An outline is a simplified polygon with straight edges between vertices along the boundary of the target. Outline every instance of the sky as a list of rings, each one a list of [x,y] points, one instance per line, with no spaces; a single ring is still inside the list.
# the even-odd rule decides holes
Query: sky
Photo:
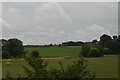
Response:
[[[91,41],[95,39],[99,40],[100,36],[103,34],[107,34],[112,36],[118,34],[118,3],[116,2],[3,2],[2,5],[2,16],[0,16],[0,25],[2,22],[2,38],[6,39],[13,38],[17,38],[23,41],[24,44],[58,44],[65,41],[81,41],[85,42],[87,41]]]

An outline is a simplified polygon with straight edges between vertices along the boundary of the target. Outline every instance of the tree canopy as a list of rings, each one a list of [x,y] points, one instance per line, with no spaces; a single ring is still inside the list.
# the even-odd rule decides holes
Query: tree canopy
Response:
[[[21,55],[23,54],[24,51],[23,50],[25,49],[23,48],[23,44],[21,40],[14,38],[12,39],[5,40],[4,39],[2,40],[2,44],[3,46],[2,46],[3,53],[4,51],[7,51],[10,54],[11,57],[21,57]],[[4,54],[4,53],[3,54]]]

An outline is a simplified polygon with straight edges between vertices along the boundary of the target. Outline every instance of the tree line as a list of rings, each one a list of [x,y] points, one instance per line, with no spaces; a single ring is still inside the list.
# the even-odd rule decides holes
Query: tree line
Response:
[[[6,40],[4,39],[1,40],[2,46],[1,44],[2,48],[2,58],[10,58],[15,57],[15,58],[24,56],[25,55],[24,48],[25,47],[59,47],[74,46],[81,46],[81,52],[83,56],[88,57],[96,57],[103,56],[105,54],[119,54],[120,52],[120,35],[116,36],[112,36],[112,38],[110,35],[104,34],[100,37],[100,41],[97,41],[96,39],[90,42],[84,42],[80,41],[76,42],[73,41],[65,42],[62,43],[57,45],[50,44],[41,46],[42,45],[28,45],[24,46],[22,41],[16,38]]]
[[[118,36],[112,36],[112,37],[108,35],[104,34],[100,37],[100,41],[98,43],[97,41],[93,40],[91,44],[84,44],[81,48],[81,54],[86,57],[98,57],[111,54],[120,54],[120,49],[119,51],[120,47],[120,35]],[[97,44],[95,43],[97,42]]]

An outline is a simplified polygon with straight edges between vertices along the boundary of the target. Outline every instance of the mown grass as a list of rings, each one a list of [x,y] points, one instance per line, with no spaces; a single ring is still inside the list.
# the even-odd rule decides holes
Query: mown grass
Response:
[[[88,59],[88,68],[91,72],[95,72],[96,73],[96,77],[99,78],[117,78],[118,76],[118,56],[116,55],[109,55],[111,56],[107,56],[96,58],[86,58],[87,61]],[[30,67],[26,62],[25,60],[21,59],[12,59],[10,60],[5,60],[1,61],[3,62],[2,69],[3,67],[2,71],[3,69],[3,77],[7,76],[6,75],[7,70],[8,71],[12,77],[16,77],[19,75],[17,74],[22,75],[24,74],[24,70],[22,66],[27,66],[29,69]],[[77,58],[67,59],[61,59],[57,58],[59,59],[48,59],[44,61],[48,61],[48,65],[49,69],[51,67],[56,68],[60,65],[57,63],[61,62],[63,63],[63,64],[65,68],[68,64],[69,65],[73,63],[71,62]]]
[[[65,47],[67,48],[63,47],[65,48],[60,47],[62,48],[54,47],[49,47],[47,48],[25,48],[25,52],[27,53],[27,56],[29,56],[31,52],[35,50],[39,52],[41,56],[45,57],[44,56],[50,57],[48,56],[78,56],[76,55],[80,54],[81,48],[80,47],[78,48],[71,48]]]

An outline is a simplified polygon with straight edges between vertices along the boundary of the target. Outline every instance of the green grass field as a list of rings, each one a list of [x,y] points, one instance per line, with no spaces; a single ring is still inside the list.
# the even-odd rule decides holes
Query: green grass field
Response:
[[[30,55],[31,52],[35,50],[38,51],[39,51],[40,55],[43,56],[78,56],[78,54],[80,54],[81,49],[79,48],[66,48],[68,47],[64,48],[52,47],[48,47],[50,48],[25,48],[25,53],[26,51],[27,55]]]
[[[118,76],[118,57],[114,55],[110,55],[112,56],[107,56],[96,58],[86,58],[88,61],[88,68],[91,72],[95,72],[96,73],[96,77],[99,78],[117,78]],[[30,68],[29,65],[24,61],[26,60],[18,59],[14,59],[10,60],[3,60],[3,66],[2,64],[3,70],[2,68],[3,72],[3,77],[5,77],[7,71],[9,71],[11,76],[13,77],[17,77],[19,75],[17,74],[23,75],[24,71],[23,66],[28,66],[26,67]],[[62,62],[64,66],[70,65],[75,58],[71,59],[49,59],[44,61],[48,61],[48,67],[50,67],[57,68],[58,66],[58,62]]]
[[[45,59],[45,61],[48,61],[48,65],[49,69],[51,67],[56,68],[60,65],[57,64],[60,62],[62,62],[65,67],[68,65],[72,64],[72,61],[76,59],[76,55],[77,57],[80,53],[80,48],[62,48],[53,47],[49,48],[25,48],[25,50],[28,56],[33,50],[35,50],[39,51],[39,52],[42,57],[54,56],[54,57],[59,56],[66,57],[64,56],[69,56],[73,57],[68,59],[67,58],[63,58],[49,59]],[[118,76],[118,59],[117,55],[111,55],[102,57],[94,58],[86,58],[87,61],[88,59],[88,67],[91,72],[95,72],[96,73],[96,77],[99,78],[117,78]],[[24,71],[23,66],[27,66],[29,69],[30,67],[26,62],[25,60],[21,59],[6,59],[8,60],[3,60],[2,63],[2,69],[3,73],[2,75],[4,78],[7,74],[7,70],[9,72],[10,76],[15,77],[19,76],[17,75],[23,75]]]

